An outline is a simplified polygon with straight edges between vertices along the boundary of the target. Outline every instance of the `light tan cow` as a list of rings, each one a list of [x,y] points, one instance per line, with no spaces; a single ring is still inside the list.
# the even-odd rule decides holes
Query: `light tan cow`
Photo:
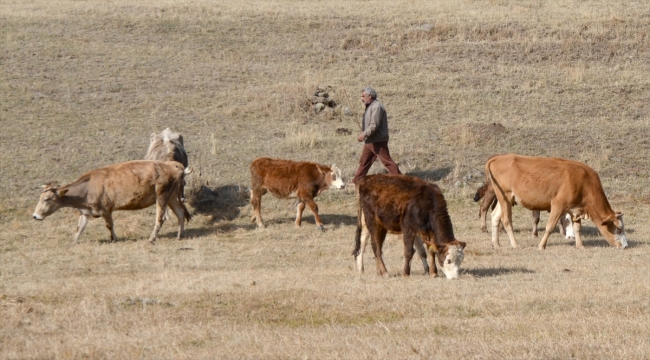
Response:
[[[182,164],[186,169],[189,165],[187,152],[185,150],[183,140],[183,136],[170,130],[169,128],[165,128],[161,133],[152,133],[150,137],[150,144],[144,159],[147,160],[176,161]],[[180,201],[184,203],[184,189],[185,183],[184,181],[180,194]]]
[[[539,249],[545,249],[549,236],[563,213],[571,214],[577,248],[584,248],[580,235],[581,219],[591,219],[610,245],[624,248],[628,245],[624,230],[622,214],[613,211],[606,197],[597,172],[583,163],[558,158],[535,157],[506,154],[492,157],[486,162],[485,169],[487,180],[490,181],[497,197],[498,203],[492,214],[492,241],[494,246],[499,246],[498,237],[499,219],[502,222],[508,234],[512,248],[517,246],[512,227],[512,207],[515,203],[531,210],[550,211],[545,233],[538,245]]]
[[[177,239],[181,238],[184,228],[184,220],[190,220],[191,216],[185,206],[178,200],[185,175],[189,174],[192,170],[186,170],[183,165],[175,161],[161,161],[140,160],[114,164],[87,172],[74,182],[60,187],[52,184],[45,185],[32,218],[41,220],[63,207],[71,207],[80,211],[77,230],[73,240],[76,244],[90,217],[102,217],[105,221],[107,227],[111,234],[111,241],[115,241],[117,237],[113,228],[112,212],[118,210],[135,210],[144,209],[156,203],[156,224],[148,242],[153,243],[164,221],[163,215],[168,205],[177,216],[179,227]]]

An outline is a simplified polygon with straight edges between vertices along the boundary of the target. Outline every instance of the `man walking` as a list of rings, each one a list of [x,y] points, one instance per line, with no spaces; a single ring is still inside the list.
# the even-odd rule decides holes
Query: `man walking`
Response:
[[[359,166],[352,182],[356,184],[359,179],[365,176],[376,159],[378,158],[391,174],[401,174],[397,164],[393,160],[390,156],[388,145],[389,136],[388,129],[387,113],[383,106],[377,99],[377,93],[372,87],[366,87],[362,92],[361,98],[366,107],[363,119],[363,124],[362,131],[358,136],[357,140],[360,142],[365,142],[359,162]]]

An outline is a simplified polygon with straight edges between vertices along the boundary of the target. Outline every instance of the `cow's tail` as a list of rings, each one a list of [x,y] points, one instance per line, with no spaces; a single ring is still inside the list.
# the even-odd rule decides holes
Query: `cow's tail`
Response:
[[[184,217],[187,222],[189,222],[190,221],[192,216],[191,215],[190,213],[183,203],[180,203],[184,212]]]
[[[183,174],[177,184],[177,189],[176,193],[178,202],[181,206],[183,210],[185,220],[189,222],[192,216],[184,204],[185,200],[184,190],[186,182],[185,180],[185,176],[191,174],[193,171],[193,169],[188,167],[183,170]]]
[[[501,187],[498,183],[493,174],[491,170],[491,164],[493,159],[491,158],[486,162],[485,167],[486,181],[492,184],[492,187],[495,192],[499,191],[502,192],[500,193],[505,195]],[[493,201],[492,208],[493,210],[494,208],[498,202],[498,197]]]
[[[355,259],[355,261],[360,252],[361,243],[362,223],[363,211],[361,201],[358,201],[358,207],[357,226],[355,236],[355,247],[352,253]]]

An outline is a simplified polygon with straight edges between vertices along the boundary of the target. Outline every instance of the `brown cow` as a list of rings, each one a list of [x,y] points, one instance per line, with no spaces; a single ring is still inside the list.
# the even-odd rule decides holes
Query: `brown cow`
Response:
[[[480,187],[477,191],[473,199],[476,203],[480,200],[479,216],[480,222],[480,228],[482,232],[487,232],[486,225],[486,215],[489,209],[494,210],[497,204],[497,200],[496,195],[492,187],[491,182],[488,182]],[[566,216],[562,216],[558,225],[558,227],[560,234],[568,239],[574,239],[571,217],[567,214]],[[534,237],[538,237],[538,226],[540,219],[540,211],[532,210],[532,217],[533,224],[532,235]],[[502,223],[499,227],[499,231],[505,232]]]
[[[163,215],[166,207],[170,207],[178,219],[179,226],[178,239],[182,236],[185,219],[189,221],[191,217],[186,207],[178,201],[178,195],[185,176],[192,170],[185,170],[183,165],[174,161],[158,161],[140,160],[114,164],[87,172],[74,182],[60,187],[50,184],[46,185],[40,196],[38,204],[33,215],[34,219],[41,220],[63,207],[71,207],[80,211],[77,231],[73,239],[76,244],[90,217],[103,217],[111,234],[111,241],[115,241],[117,237],[113,229],[112,212],[118,210],[135,210],[144,209],[156,203],[156,223],[149,240],[152,244],[156,239],[157,234],[164,221]]]
[[[464,256],[465,242],[455,240],[451,221],[447,211],[446,202],[438,186],[420,179],[403,175],[394,175],[380,174],[367,176],[358,181],[359,214],[353,254],[357,262],[358,270],[363,273],[363,253],[370,237],[379,275],[386,275],[387,271],[382,258],[382,247],[387,233],[403,233],[404,251],[404,276],[410,276],[410,263],[414,253],[414,247],[422,259],[425,271],[432,276],[438,276],[433,253],[436,253],[440,267],[447,278],[451,279],[459,277],[459,268]],[[422,242],[426,244],[429,251],[425,252]]]
[[[152,133],[150,137],[150,144],[147,152],[144,158],[146,160],[175,161],[180,162],[186,169],[188,166],[188,156],[184,148],[183,136],[170,130],[168,127],[160,133]],[[184,191],[185,181],[183,184],[180,194],[180,201],[184,203]]]
[[[486,162],[485,169],[487,180],[491,182],[499,202],[492,215],[492,241],[494,246],[499,246],[497,230],[500,218],[509,236],[512,247],[518,247],[512,230],[512,206],[516,203],[530,210],[550,211],[545,233],[538,246],[540,250],[545,248],[550,234],[560,218],[565,213],[571,214],[577,248],[584,248],[580,235],[581,219],[592,219],[606,240],[613,246],[625,248],[628,244],[624,231],[622,214],[613,211],[606,197],[597,172],[583,163],[559,158],[533,157],[508,154],[492,157]]]
[[[330,188],[343,189],[345,185],[341,177],[341,170],[334,165],[330,167],[310,162],[303,162],[266,158],[257,158],[250,164],[251,180],[251,188],[252,222],[257,221],[258,228],[264,228],[261,212],[261,198],[267,191],[279,198],[297,197],[298,199],[295,224],[298,228],[301,224],[302,213],[306,204],[314,214],[316,225],[324,232],[324,228],[318,212],[318,207],[313,199],[322,192]]]

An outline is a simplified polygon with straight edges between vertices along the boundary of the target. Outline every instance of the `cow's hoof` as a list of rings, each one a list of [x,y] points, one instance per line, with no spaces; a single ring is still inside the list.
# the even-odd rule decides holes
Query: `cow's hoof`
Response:
[[[323,232],[325,232],[325,229],[323,225],[319,225],[318,228]]]
[[[576,248],[581,249],[585,249],[584,245],[576,245]]]
[[[542,251],[545,250],[545,246],[538,246],[538,249]]]

